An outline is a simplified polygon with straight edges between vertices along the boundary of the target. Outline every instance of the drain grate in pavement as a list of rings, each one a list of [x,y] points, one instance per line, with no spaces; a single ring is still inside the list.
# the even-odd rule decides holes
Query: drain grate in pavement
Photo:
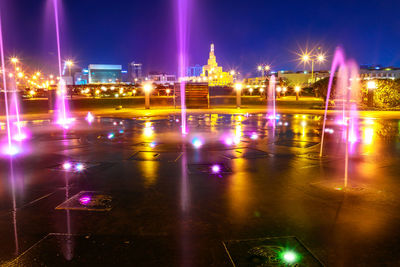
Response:
[[[268,157],[268,153],[265,152],[257,149],[249,148],[239,148],[235,149],[225,150],[223,154],[226,158],[232,159],[241,158],[251,159],[262,158]]]
[[[131,155],[130,160],[144,161],[162,161],[175,162],[180,158],[182,154],[181,152],[173,151],[139,151],[132,156]]]
[[[233,266],[295,266],[312,267],[323,266],[317,258],[295,237],[277,237],[275,238],[268,238],[244,240],[225,241],[223,243]]]
[[[91,191],[81,191],[81,192],[73,196],[55,208],[58,209],[73,210],[96,211],[110,211],[112,207],[111,205],[112,197],[108,195],[101,192]]]
[[[38,242],[11,262],[5,266],[28,266],[32,267],[41,266],[130,266],[134,265],[141,266],[174,266],[179,264],[175,263],[173,257],[174,253],[170,245],[170,238],[162,236],[148,237],[132,236],[98,235],[75,235],[59,233],[51,233]]]
[[[300,148],[309,148],[318,144],[320,143],[316,142],[298,141],[296,140],[281,140],[274,143],[274,144],[278,146],[282,146]]]
[[[224,163],[204,163],[202,164],[188,164],[188,169],[190,174],[212,174],[216,175],[219,174],[230,173],[231,169],[227,167]]]

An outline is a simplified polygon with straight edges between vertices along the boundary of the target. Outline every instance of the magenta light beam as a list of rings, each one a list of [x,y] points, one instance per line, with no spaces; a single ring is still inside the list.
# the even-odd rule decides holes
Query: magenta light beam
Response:
[[[1,16],[0,18],[0,48],[1,58],[2,70],[3,86],[5,98],[6,121],[7,125],[7,133],[8,143],[7,154],[14,154],[13,151],[11,132],[8,104],[8,94],[7,90],[6,73],[5,63],[4,52],[3,33],[2,29],[2,25]]]
[[[344,52],[340,47],[336,49],[331,68],[330,77],[327,92],[325,107],[324,117],[323,124],[321,141],[320,150],[320,157],[322,157],[323,151],[324,140],[326,124],[327,113],[330,96],[333,83],[333,79],[335,75],[335,73],[339,66],[345,66],[345,61]]]
[[[181,79],[180,84],[181,110],[181,120],[182,134],[187,134],[186,121],[186,114],[185,91],[185,83],[184,78],[188,60],[187,57],[188,53],[187,49],[188,35],[188,19],[189,5],[191,0],[177,0],[178,27],[178,51],[179,59],[178,57],[179,65],[179,70],[178,72]]]
[[[64,125],[68,123],[66,106],[65,99],[65,83],[62,77],[62,73],[61,52],[60,35],[59,18],[59,14],[58,1],[60,0],[53,0],[54,11],[55,21],[56,34],[57,44],[58,59],[59,77],[60,77],[57,100],[58,108],[58,109],[62,109],[57,112],[61,113],[58,118],[58,123]]]

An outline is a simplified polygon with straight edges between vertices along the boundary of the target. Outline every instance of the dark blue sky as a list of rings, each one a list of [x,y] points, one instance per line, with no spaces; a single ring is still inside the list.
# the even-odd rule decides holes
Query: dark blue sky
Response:
[[[348,56],[354,58],[361,64],[400,65],[400,20],[399,16],[400,2],[384,0],[376,1],[341,0],[335,1],[309,1],[225,0],[193,0],[190,17],[190,34],[189,61],[191,65],[198,63],[202,65],[206,63],[210,43],[215,42],[217,59],[221,65],[227,68],[237,68],[246,73],[254,71],[259,63],[270,63],[276,69],[302,69],[295,60],[297,51],[301,48],[319,45],[331,55],[336,45],[342,45]],[[130,61],[142,62],[146,71],[177,72],[176,0],[63,0],[62,49],[65,58],[72,57],[83,67],[90,63],[110,63],[126,65]],[[30,64],[35,64],[44,70],[55,58],[56,48],[52,25],[53,21],[51,10],[46,0],[14,0],[2,5],[2,10],[6,48],[8,54],[16,54]]]

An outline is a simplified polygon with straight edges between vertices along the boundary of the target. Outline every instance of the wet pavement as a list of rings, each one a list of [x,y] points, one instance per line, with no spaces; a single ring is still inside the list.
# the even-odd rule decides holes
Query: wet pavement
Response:
[[[344,189],[345,157],[345,127],[331,117],[327,124],[324,157],[319,157],[322,122],[321,115],[293,114],[281,114],[278,120],[267,120],[265,114],[199,114],[188,117],[188,135],[180,135],[180,116],[162,116],[129,118],[97,117],[91,124],[79,117],[68,130],[63,130],[47,120],[27,122],[24,126],[30,137],[21,147],[21,153],[10,160],[6,156],[0,159],[0,264],[7,266],[69,266],[78,265],[101,266],[395,266],[400,265],[400,216],[398,212],[400,205],[400,146],[399,121],[368,118],[360,119],[350,133],[348,187]],[[5,138],[4,128],[0,133]]]

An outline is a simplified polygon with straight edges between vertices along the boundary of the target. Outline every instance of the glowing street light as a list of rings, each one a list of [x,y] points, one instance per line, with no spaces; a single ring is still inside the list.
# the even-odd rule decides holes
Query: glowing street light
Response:
[[[376,82],[374,81],[368,81],[367,84],[367,89],[372,90],[377,88]]]
[[[243,87],[243,84],[241,83],[237,83],[235,84],[236,96],[236,105],[238,109],[240,109],[241,103],[241,91]]]
[[[170,89],[166,89],[167,96],[169,96],[170,92]]]
[[[14,65],[18,63],[19,62],[18,58],[14,57],[13,56],[10,60]]]
[[[280,95],[282,91],[282,87],[278,86],[276,89],[277,93],[277,97],[280,98]]]
[[[152,84],[150,83],[146,83],[146,85],[145,83],[143,87],[145,94],[145,109],[150,109],[150,93],[152,89]]]
[[[313,82],[314,78],[314,63],[316,62],[321,64],[322,63],[326,60],[326,57],[324,53],[313,54],[311,50],[311,52],[305,51],[307,52],[303,52],[300,56],[300,61],[301,61],[305,64],[311,62],[311,68],[312,66],[311,75],[311,82]]]
[[[294,90],[296,93],[296,101],[300,100],[299,99],[299,94],[301,90],[300,86],[295,86]]]
[[[259,65],[257,69],[262,73],[262,77],[266,76],[264,75],[269,73],[268,72],[271,70],[271,66],[266,64],[261,64],[263,65]]]

